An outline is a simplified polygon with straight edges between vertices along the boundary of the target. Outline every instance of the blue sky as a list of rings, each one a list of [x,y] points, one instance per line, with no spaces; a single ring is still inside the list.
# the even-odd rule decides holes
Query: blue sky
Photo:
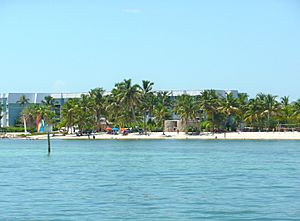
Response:
[[[1,81],[0,92],[82,92],[99,86],[109,90],[118,82],[131,77],[137,83],[144,79],[155,81],[155,89],[237,89],[252,96],[260,92],[276,94],[280,96],[289,95],[294,99],[300,98],[300,0],[243,1],[157,0],[74,1],[62,0],[26,1],[0,0],[0,69]]]

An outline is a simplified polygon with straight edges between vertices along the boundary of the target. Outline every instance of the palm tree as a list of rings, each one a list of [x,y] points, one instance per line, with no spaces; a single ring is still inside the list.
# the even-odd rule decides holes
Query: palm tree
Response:
[[[34,106],[26,106],[21,112],[21,118],[25,124],[25,129],[26,127],[25,133],[27,133],[27,125],[28,123],[29,127],[33,126],[34,122],[34,117],[36,113],[36,107]]]
[[[199,95],[197,96],[195,96],[195,103],[196,113],[196,117],[199,121],[199,131],[201,135],[202,125],[202,120],[204,111],[203,111],[202,107],[201,103],[202,104],[201,96]]]
[[[245,118],[244,121],[249,125],[252,127],[258,127],[259,129],[259,124],[261,113],[260,108],[261,110],[261,106],[257,99],[250,99],[248,104],[247,106],[247,110],[245,114]]]
[[[197,114],[198,108],[195,101],[193,97],[189,95],[183,95],[179,97],[178,97],[175,104],[174,110],[176,114],[180,116],[183,121],[186,131],[187,129],[187,124],[188,120],[193,120],[195,119]]]
[[[79,108],[79,104],[78,99],[70,99],[63,105],[62,110],[62,124],[67,127],[67,131],[75,125],[77,121],[77,115]],[[71,134],[72,132],[74,130],[71,130]]]
[[[279,110],[280,108],[279,104],[276,100],[276,97],[278,96],[274,96],[270,94],[266,94],[268,95],[265,95],[263,104],[264,108],[263,114],[266,114],[267,116],[267,125],[268,129],[269,129],[271,125],[270,122],[272,116],[274,115],[278,115]]]
[[[142,81],[142,86],[140,87],[141,93],[141,108],[143,115],[144,133],[147,134],[147,114],[149,114],[153,108],[153,94],[152,87],[154,84],[155,83],[145,80]]]
[[[78,104],[75,114],[76,112],[77,118],[77,123],[80,130],[89,130],[92,128],[94,120],[93,119],[93,113],[91,105],[91,98],[88,96],[90,95],[82,94],[78,102]]]
[[[288,96],[283,96],[285,97],[281,97],[280,107],[281,111],[281,122],[285,124],[289,123],[289,121],[291,118],[293,114],[292,110],[292,106],[290,105],[289,98]]]
[[[18,104],[24,108],[29,102],[29,99],[25,97],[27,96],[23,95],[22,95],[17,102]],[[24,132],[27,133],[26,118],[27,117],[22,117],[23,122],[24,126]]]
[[[104,116],[105,110],[104,102],[105,104],[105,99],[104,95],[105,91],[104,92],[103,88],[97,88],[90,90],[89,95],[91,99],[90,100],[90,104],[91,110],[93,114],[95,125],[94,125],[97,130],[100,130],[101,126],[101,118],[105,117]]]
[[[199,108],[205,112],[207,118],[210,118],[212,123],[212,128],[214,132],[215,122],[215,116],[218,110],[218,109],[220,102],[217,95],[215,90],[206,90],[201,94],[200,99]],[[207,122],[207,119],[206,120]]]
[[[229,122],[232,118],[238,111],[238,103],[236,97],[235,99],[231,93],[228,93],[224,99],[223,97],[220,101],[220,107],[217,109],[219,110],[226,116],[225,123],[226,128],[230,127],[229,126],[229,125],[232,127],[231,123]]]
[[[128,110],[130,111],[132,120],[128,118],[128,121],[136,122],[136,110],[141,101],[141,94],[140,87],[137,83],[132,85],[131,79],[126,80],[126,78],[123,82],[119,83],[116,84],[114,90],[113,88],[112,93],[115,97],[117,102],[121,103],[120,104],[126,111]]]
[[[164,92],[158,92],[155,97],[154,102],[154,108],[153,112],[154,116],[154,120],[160,128],[161,127],[164,131],[164,121],[171,118],[172,116],[171,110],[173,109],[172,104],[173,106],[172,101],[170,97],[170,92],[166,91],[162,91]]]
[[[50,111],[54,113],[54,115],[53,119],[51,119],[52,124],[58,123],[59,121],[60,115],[60,111],[58,107],[57,106],[58,104],[52,96],[45,96],[43,102],[42,100],[42,105],[48,109],[48,111]]]
[[[293,118],[294,116],[295,122],[299,123],[300,119],[300,99],[297,100],[297,101],[292,104]]]
[[[51,96],[45,96],[43,102],[42,100],[42,104],[50,107],[53,107],[54,103],[54,98]]]
[[[239,126],[240,124],[240,127],[242,123],[244,123],[246,111],[247,111],[248,99],[249,95],[245,93],[239,93],[236,101],[237,103],[237,112],[236,117],[237,115],[237,122]]]
[[[28,104],[29,103],[29,99],[25,97],[27,96],[23,95],[22,95],[17,102],[19,104],[22,106],[24,106]]]
[[[164,131],[164,121],[169,118],[170,118],[171,114],[170,111],[167,106],[165,106],[161,103],[160,102],[156,104],[153,114],[154,114],[154,119],[158,126],[162,128]]]

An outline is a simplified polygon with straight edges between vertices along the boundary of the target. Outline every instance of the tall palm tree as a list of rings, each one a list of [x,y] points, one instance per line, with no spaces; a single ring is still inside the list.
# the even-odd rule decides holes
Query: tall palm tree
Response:
[[[170,97],[170,92],[168,91],[157,92],[154,100],[154,108],[153,112],[154,116],[154,120],[158,125],[160,127],[164,130],[164,121],[168,119],[171,119],[172,116],[173,102]]]
[[[212,123],[212,128],[214,131],[215,123],[215,116],[218,110],[219,104],[220,106],[220,101],[217,95],[215,90],[204,90],[200,97],[200,101],[199,105],[200,109],[204,111],[206,115],[206,118],[210,118]],[[207,119],[206,120],[207,122]]]
[[[157,102],[159,103],[156,103],[153,114],[154,114],[154,120],[160,128],[161,127],[164,131],[164,121],[170,118],[171,116],[170,109],[166,106],[164,106],[161,102]]]
[[[181,95],[181,96],[177,98],[174,109],[175,113],[180,116],[183,121],[185,129],[187,130],[187,123],[189,120],[193,120],[195,119],[197,114],[198,108],[196,104],[195,100],[192,96],[188,95]]]
[[[78,126],[80,130],[89,130],[92,128],[94,120],[93,119],[93,113],[91,105],[91,98],[88,96],[90,95],[82,94],[78,102],[77,110],[76,108],[77,122]]]
[[[144,129],[144,133],[147,134],[147,114],[148,114],[152,111],[153,107],[153,90],[152,85],[153,87],[154,83],[147,80],[143,80],[142,82],[142,86],[140,87],[141,93],[141,108],[143,115],[143,121]]]
[[[268,129],[270,129],[271,123],[270,121],[272,116],[274,115],[278,115],[280,107],[278,102],[276,101],[276,97],[278,96],[274,96],[270,94],[266,94],[268,95],[265,95],[263,104],[264,108],[263,114],[266,114],[267,116],[267,125]]]
[[[126,78],[123,82],[119,83],[116,84],[115,87],[112,92],[115,96],[117,101],[121,104],[122,107],[128,110],[131,114],[132,122],[136,122],[136,112],[137,108],[141,101],[141,95],[140,86],[137,84],[132,84],[131,79],[126,80]]]
[[[23,110],[25,106],[29,103],[29,99],[25,97],[27,96],[23,95],[22,95],[17,102],[21,107],[22,105]],[[23,117],[21,116],[23,120],[24,128],[24,132],[27,133],[26,117]]]
[[[225,126],[227,127],[231,126],[232,127],[229,122],[236,113],[237,115],[238,109],[238,103],[236,97],[235,99],[231,93],[227,93],[225,98],[220,99],[220,107],[217,109],[219,110],[226,116],[225,121]]]
[[[21,112],[21,118],[25,124],[26,129],[25,134],[27,131],[27,123],[29,127],[32,127],[34,124],[35,114],[36,116],[37,110],[35,105],[31,105],[33,106],[28,106],[24,107],[22,111]]]
[[[22,95],[17,102],[19,105],[24,106],[28,104],[29,103],[29,99],[25,97],[27,96],[23,95]]]
[[[62,110],[62,124],[67,127],[67,131],[69,131],[77,122],[77,118],[79,107],[79,103],[78,99],[70,99],[63,105]],[[74,130],[71,130],[71,134],[73,131]]]
[[[249,95],[245,93],[239,93],[237,99],[237,107],[238,109],[236,117],[237,115],[237,122],[239,126],[240,124],[240,127],[242,123],[244,123],[246,111],[247,111],[248,99]]]
[[[299,123],[300,121],[300,99],[299,99],[295,102],[294,102],[292,106],[293,116],[295,120],[295,122]]]
[[[90,90],[89,95],[91,99],[90,100],[90,104],[91,110],[93,114],[95,127],[98,131],[99,130],[101,126],[101,118],[104,117],[105,109],[104,102],[105,104],[105,99],[104,95],[105,91],[104,92],[103,88],[97,88]]]
[[[250,99],[247,106],[247,110],[245,114],[245,118],[244,121],[249,125],[254,128],[258,128],[259,129],[261,125],[260,125],[262,109],[261,102],[257,99]]]
[[[202,120],[204,112],[202,108],[202,103],[201,96],[199,95],[197,96],[195,96],[195,100],[196,116],[197,120],[198,118],[199,124],[199,131],[201,135],[202,125]]]
[[[45,96],[43,102],[42,100],[42,104],[50,107],[53,107],[54,103],[55,102],[53,97],[51,96]]]
[[[281,97],[280,107],[281,111],[280,116],[281,114],[280,119],[281,117],[281,122],[285,124],[289,123],[290,120],[293,114],[292,110],[292,106],[290,105],[289,98],[288,96],[283,96],[285,97]]]
[[[60,111],[57,105],[58,105],[58,101],[57,103],[54,98],[51,96],[45,96],[43,102],[42,100],[42,104],[46,109],[47,107],[47,112],[53,112],[53,114],[50,114],[54,116],[53,119],[51,119],[52,124],[58,123],[59,121],[60,115]],[[50,123],[49,120],[48,123]]]

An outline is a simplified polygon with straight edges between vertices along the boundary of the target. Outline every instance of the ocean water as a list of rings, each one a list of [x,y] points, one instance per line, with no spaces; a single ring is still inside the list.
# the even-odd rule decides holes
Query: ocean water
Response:
[[[186,141],[167,140],[155,141],[99,141],[95,140],[83,141],[52,141],[52,154],[47,156],[47,141],[0,140],[0,220],[152,220],[291,220],[300,220],[300,141]]]

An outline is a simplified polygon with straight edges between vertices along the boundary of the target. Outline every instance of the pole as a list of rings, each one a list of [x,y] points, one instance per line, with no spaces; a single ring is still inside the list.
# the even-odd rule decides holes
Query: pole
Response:
[[[51,151],[50,140],[50,135],[49,131],[47,135],[48,139],[48,155],[49,155]]]

